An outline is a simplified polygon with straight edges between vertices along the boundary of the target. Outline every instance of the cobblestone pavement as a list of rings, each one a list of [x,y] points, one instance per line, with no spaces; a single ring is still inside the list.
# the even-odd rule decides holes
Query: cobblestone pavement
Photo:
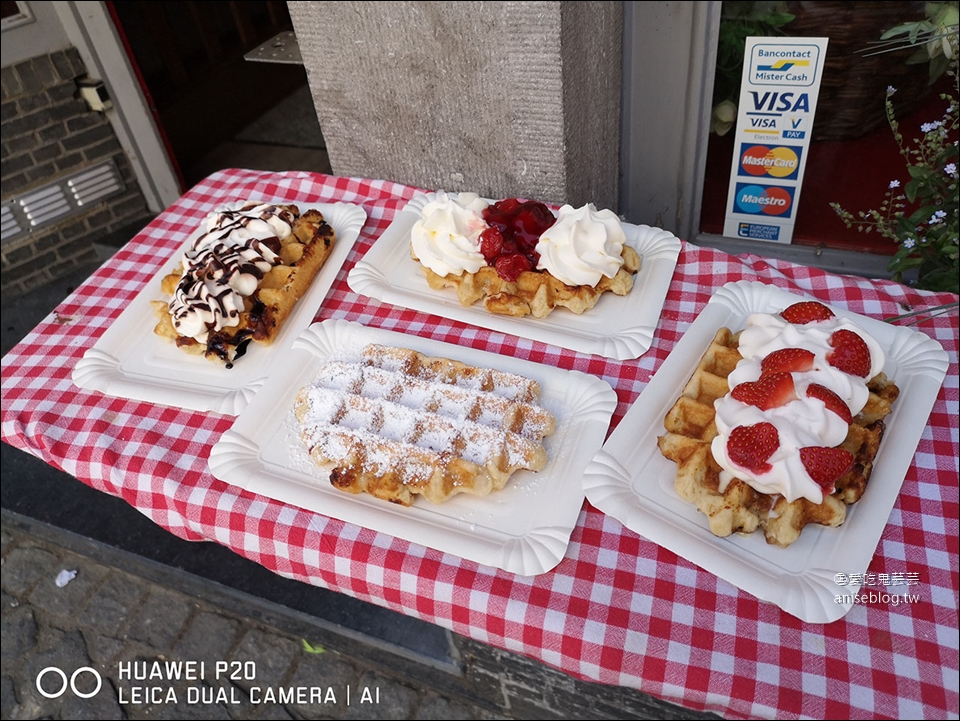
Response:
[[[111,566],[46,539],[5,520],[2,535],[2,719],[483,719],[506,718],[477,708],[396,673],[321,644],[317,638],[301,638],[198,597]]]

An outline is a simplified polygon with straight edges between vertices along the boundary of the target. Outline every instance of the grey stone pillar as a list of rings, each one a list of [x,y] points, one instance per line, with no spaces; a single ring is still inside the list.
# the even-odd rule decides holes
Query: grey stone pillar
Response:
[[[523,196],[550,202],[595,203],[600,207],[618,209],[621,75],[622,2],[288,2],[334,173],[339,175],[383,178],[430,189],[474,191],[489,197]]]

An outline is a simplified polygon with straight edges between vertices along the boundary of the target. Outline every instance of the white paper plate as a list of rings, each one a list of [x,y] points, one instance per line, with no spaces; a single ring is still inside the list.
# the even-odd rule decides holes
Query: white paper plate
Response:
[[[664,434],[663,418],[676,400],[719,327],[741,330],[751,312],[777,312],[798,300],[797,296],[769,285],[742,281],[723,286],[705,307],[583,474],[588,501],[632,530],[740,588],[807,622],[826,623],[839,619],[849,611],[853,604],[835,602],[835,596],[854,594],[858,587],[837,585],[835,575],[865,572],[876,550],[946,372],[948,358],[940,345],[926,335],[832,307],[837,316],[848,317],[879,341],[887,356],[883,371],[898,384],[901,393],[886,421],[886,430],[865,495],[849,509],[846,522],[837,529],[808,525],[799,540],[786,549],[766,544],[762,532],[719,539],[709,532],[705,517],[674,492],[676,464],[662,457],[657,446],[657,436]]]
[[[388,303],[438,315],[477,326],[551,344],[576,351],[600,355],[616,360],[635,359],[649,350],[681,248],[680,240],[668,231],[643,225],[624,224],[627,242],[642,255],[642,264],[631,292],[624,298],[605,293],[594,308],[579,316],[561,307],[545,318],[517,318],[489,313],[480,302],[466,309],[460,304],[454,289],[434,290],[429,287],[420,265],[410,257],[410,232],[425,205],[436,197],[436,193],[415,195],[347,277],[352,290]]]
[[[269,346],[251,343],[245,355],[229,369],[199,356],[190,355],[154,334],[155,316],[150,301],[162,298],[159,281],[178,263],[178,258],[200,232],[200,227],[159,271],[78,363],[73,372],[72,381],[81,388],[98,391],[108,395],[230,415],[237,415],[256,393],[286,349],[299,333],[311,323],[356,240],[366,219],[366,213],[362,207],[346,203],[300,203],[301,207],[317,208],[336,232],[337,238],[333,250],[306,293],[298,301],[273,344]]]
[[[327,320],[306,329],[276,366],[276,372],[212,450],[209,462],[212,474],[224,481],[271,498],[521,575],[539,574],[553,568],[563,557],[584,500],[580,475],[602,444],[618,399],[609,384],[593,376],[385,330],[368,328],[345,320]],[[312,462],[301,442],[293,409],[297,391],[315,378],[319,366],[329,358],[352,360],[369,343],[408,348],[433,356],[455,359],[472,365],[520,374],[537,381],[541,387],[541,405],[555,416],[557,430],[544,441],[549,464],[541,472],[518,471],[503,489],[483,498],[460,494],[440,506],[419,498],[411,507],[401,507],[365,494],[351,495],[330,486],[327,473]]]

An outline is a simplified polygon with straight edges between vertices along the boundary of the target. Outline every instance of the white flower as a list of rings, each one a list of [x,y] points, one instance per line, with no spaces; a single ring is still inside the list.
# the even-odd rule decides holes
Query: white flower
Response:
[[[891,85],[887,87],[887,96],[891,96],[896,93],[896,88]]]
[[[922,132],[927,133],[932,131],[941,126],[941,121],[933,121],[935,122],[922,124],[921,127]]]
[[[903,240],[903,244],[905,248],[911,249],[916,245],[915,238],[909,237]]]
[[[934,213],[929,222],[932,225],[943,222],[943,221],[947,214],[944,210],[939,210]]]
[[[889,188],[892,189],[900,187],[900,181],[898,180],[891,180],[889,184]]]
[[[955,163],[948,163],[944,168],[945,173],[952,177],[957,177],[957,167]]]

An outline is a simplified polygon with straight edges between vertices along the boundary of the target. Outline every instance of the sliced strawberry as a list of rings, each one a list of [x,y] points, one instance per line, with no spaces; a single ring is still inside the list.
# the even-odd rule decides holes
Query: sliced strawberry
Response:
[[[871,358],[869,349],[865,341],[856,333],[847,329],[841,329],[834,332],[829,339],[829,345],[834,349],[826,355],[827,363],[846,373],[864,378],[869,375],[871,366]]]
[[[814,361],[814,353],[801,348],[784,348],[772,352],[761,361],[761,374],[784,372],[802,372],[812,370]]]
[[[772,467],[767,461],[779,447],[779,435],[776,427],[769,423],[762,422],[751,426],[737,426],[731,432],[727,442],[727,452],[730,460],[742,467],[758,473],[769,472]]]
[[[811,384],[807,389],[806,393],[807,397],[815,398],[823,401],[827,409],[835,413],[849,425],[852,421],[852,416],[849,408],[845,402],[833,391],[826,387],[818,384]]]
[[[811,478],[828,494],[834,491],[836,481],[850,470],[854,462],[854,456],[849,452],[840,448],[814,446],[801,448],[799,452],[803,464]]]
[[[828,319],[834,317],[834,313],[827,307],[821,303],[814,301],[804,301],[792,305],[782,311],[780,315],[786,320],[791,323],[801,325]]]
[[[765,411],[775,407],[781,406],[797,398],[793,379],[790,373],[772,373],[761,376],[756,382],[746,382],[738,385],[730,392],[733,398],[746,404],[755,406]]]

